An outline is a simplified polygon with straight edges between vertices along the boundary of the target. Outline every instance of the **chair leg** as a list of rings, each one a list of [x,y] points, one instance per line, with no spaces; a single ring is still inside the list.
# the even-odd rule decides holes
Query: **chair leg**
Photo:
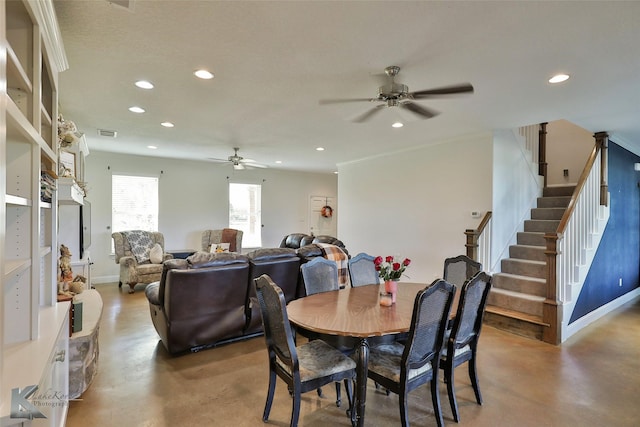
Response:
[[[438,384],[437,375],[435,375],[430,382],[431,386],[431,390],[433,406],[438,427],[443,427],[444,423],[440,401],[439,390]],[[435,371],[436,373],[438,368],[436,368]]]
[[[408,409],[407,402],[408,394],[405,388],[406,387],[402,387],[399,394],[399,405],[401,421],[401,427],[409,427]]]
[[[349,404],[347,411],[346,410],[347,415],[351,418],[351,414],[353,413],[353,407],[354,399],[352,385],[352,380],[348,379],[345,379],[344,381],[346,396],[347,394],[348,406]]]
[[[336,394],[336,406],[339,407],[341,406],[341,387],[340,382],[335,382]]]
[[[444,374],[445,380],[447,387],[447,391],[450,404],[454,420],[459,423],[459,414],[455,395],[454,380],[454,372],[455,368],[447,363],[445,365]]]
[[[276,378],[276,374],[274,371],[270,371],[269,378],[269,384],[267,397],[263,414],[263,421],[267,421],[269,416],[273,400],[275,388]]]
[[[291,418],[290,427],[297,427],[300,409],[301,397],[300,388],[294,385],[293,400],[292,414]]]
[[[483,403],[478,381],[475,354],[468,362],[469,377],[473,387],[477,403],[480,405]]]

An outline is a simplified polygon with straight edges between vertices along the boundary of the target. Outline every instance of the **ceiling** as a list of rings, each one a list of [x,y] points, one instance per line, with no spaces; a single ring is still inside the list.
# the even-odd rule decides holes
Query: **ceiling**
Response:
[[[614,2],[360,1],[135,1],[129,9],[102,0],[84,1],[54,0],[70,68],[59,76],[60,112],[84,133],[91,150],[188,159],[226,158],[239,146],[241,155],[273,168],[326,172],[337,171],[337,165],[383,153],[441,142],[464,135],[564,118],[592,132],[606,131],[618,142],[640,148],[640,2]],[[386,108],[365,123],[355,123],[350,120],[377,104],[366,102],[320,105],[318,100],[330,98],[375,98],[383,69],[391,64],[402,67],[397,80],[413,91],[469,82],[475,87],[475,93],[416,102],[441,114],[425,121],[396,107]],[[572,75],[569,80],[556,86],[546,81],[559,71]],[[216,75],[212,80],[197,80],[192,72],[205,67]],[[155,84],[154,90],[138,89],[133,83],[142,78]],[[118,131],[116,139],[98,136],[98,129]],[[132,104],[145,108],[144,115],[127,111]],[[406,126],[396,130],[389,125],[400,119]],[[174,122],[173,129],[160,126],[162,121]]]

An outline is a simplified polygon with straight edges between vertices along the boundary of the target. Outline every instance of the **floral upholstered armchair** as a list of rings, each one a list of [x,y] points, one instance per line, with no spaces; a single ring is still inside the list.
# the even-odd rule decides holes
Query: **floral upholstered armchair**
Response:
[[[202,244],[202,251],[209,252],[211,251],[211,245],[223,243],[229,244],[228,252],[242,253],[242,245],[243,231],[229,228],[224,229],[214,230],[205,230],[202,234],[201,242]]]
[[[164,261],[173,258],[173,255],[164,252],[164,238],[162,233],[158,232],[149,232],[136,230],[111,233],[114,241],[115,257],[115,262],[120,265],[119,282],[119,288],[124,284],[130,285],[129,293],[133,293],[135,285],[138,283],[148,284],[160,280]]]

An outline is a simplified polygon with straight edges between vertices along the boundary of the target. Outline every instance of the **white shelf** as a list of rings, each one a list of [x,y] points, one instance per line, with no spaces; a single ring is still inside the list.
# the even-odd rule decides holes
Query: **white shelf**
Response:
[[[4,278],[3,282],[7,282],[10,278],[23,272],[28,269],[31,265],[31,259],[16,259],[12,260],[4,260],[5,269],[4,274]]]
[[[57,183],[58,193],[58,204],[74,204],[83,205],[84,201],[84,194],[82,190],[73,178],[59,178]]]
[[[32,206],[31,200],[23,197],[15,196],[6,193],[5,198],[5,202],[7,205],[20,206]]]
[[[37,340],[31,340],[6,347],[3,351],[3,372],[1,396],[0,422],[3,426],[10,412],[11,388],[22,388],[27,386],[40,384],[43,376],[47,370],[52,350],[56,348],[56,342],[61,332],[68,337],[68,329],[62,331],[63,326],[68,328],[68,317],[70,306],[70,302],[62,302],[52,306],[40,309],[39,335]]]

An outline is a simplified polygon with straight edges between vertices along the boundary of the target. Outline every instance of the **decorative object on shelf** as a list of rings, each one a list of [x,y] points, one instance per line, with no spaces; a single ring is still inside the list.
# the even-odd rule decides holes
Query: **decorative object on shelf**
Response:
[[[60,276],[60,281],[67,282],[71,282],[73,279],[73,274],[71,266],[71,257],[72,255],[68,247],[61,243],[60,248],[60,256],[59,260]]]
[[[61,113],[58,117],[58,148],[66,148],[78,143],[83,134],[79,132],[74,122],[64,119]]]
[[[58,179],[58,175],[54,171],[50,170],[44,170],[44,168],[41,172],[41,195],[40,197],[41,201],[51,203],[52,199],[53,193],[56,189],[56,179]]]
[[[86,288],[86,284],[87,280],[84,276],[80,275],[76,275],[76,276],[73,280],[69,286],[69,291],[74,294],[79,294],[83,292]]]
[[[59,153],[59,175],[62,177],[71,177],[75,178],[76,170],[76,159],[75,154],[67,151],[61,150]]]
[[[396,261],[393,256],[386,256],[383,260],[382,256],[377,256],[374,260],[375,268],[379,276],[385,283],[385,292],[391,295],[392,303],[396,303],[397,286],[397,282],[411,262],[411,259],[406,258],[401,262]]]

